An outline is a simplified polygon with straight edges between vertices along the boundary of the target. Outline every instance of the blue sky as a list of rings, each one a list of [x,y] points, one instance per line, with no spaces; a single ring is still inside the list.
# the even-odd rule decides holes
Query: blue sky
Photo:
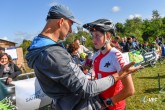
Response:
[[[19,44],[22,43],[22,39],[27,39],[32,40],[34,36],[35,36],[41,32],[46,22],[45,19],[47,15],[47,13],[50,7],[54,4],[62,4],[70,8],[75,16],[82,24],[96,20],[100,18],[104,18],[111,19],[114,23],[119,22],[120,22],[124,23],[126,19],[130,19],[135,16],[141,17],[143,19],[150,19],[152,16],[152,11],[154,10],[158,10],[159,14],[163,17],[165,17],[165,1],[163,0],[0,0],[0,39],[3,39],[15,42]],[[73,26],[73,30],[76,30],[75,26],[77,25]]]

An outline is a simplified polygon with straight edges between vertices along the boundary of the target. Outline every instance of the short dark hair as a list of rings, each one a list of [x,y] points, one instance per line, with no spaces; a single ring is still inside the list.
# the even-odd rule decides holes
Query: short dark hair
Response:
[[[127,40],[128,41],[132,39],[132,37],[128,37]]]

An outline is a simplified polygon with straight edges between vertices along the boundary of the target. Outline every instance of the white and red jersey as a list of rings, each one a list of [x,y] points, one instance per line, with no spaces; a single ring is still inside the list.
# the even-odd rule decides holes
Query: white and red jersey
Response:
[[[112,48],[112,49],[104,54],[103,54],[99,51],[94,54],[93,59],[93,65],[96,77],[97,79],[102,78],[115,73],[120,71],[120,70],[125,64],[125,62],[121,52],[115,48]],[[123,85],[121,81],[122,80],[118,80],[114,85],[105,91],[100,94],[100,97],[104,99],[110,98],[117,94],[123,89]],[[123,100],[119,102],[114,104],[114,106],[109,106],[109,109],[112,110],[124,110],[125,106],[125,101]]]

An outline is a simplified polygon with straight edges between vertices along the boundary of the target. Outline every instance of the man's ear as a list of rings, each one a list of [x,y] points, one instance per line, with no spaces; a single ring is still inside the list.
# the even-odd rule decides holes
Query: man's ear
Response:
[[[64,19],[65,18],[60,18],[58,22],[58,26],[61,27],[63,25]]]

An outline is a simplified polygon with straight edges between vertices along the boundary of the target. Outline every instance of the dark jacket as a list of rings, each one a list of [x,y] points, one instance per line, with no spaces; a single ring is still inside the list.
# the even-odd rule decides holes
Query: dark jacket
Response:
[[[71,55],[75,63],[75,64],[80,65],[81,63],[80,64],[80,59],[78,55]]]
[[[132,44],[132,42],[128,42],[127,40],[125,47],[123,48],[123,52],[130,52],[135,50]]]
[[[9,63],[8,68],[9,66],[10,70],[8,73],[6,73],[8,77],[12,78],[13,80],[15,78],[23,72],[18,68],[18,66],[13,63]],[[4,77],[4,71],[3,73],[4,69],[4,65],[0,65],[0,77]]]
[[[43,36],[40,35],[34,39],[31,45],[28,50],[29,52],[26,57],[28,64],[30,68],[34,68],[35,73],[37,78],[44,93],[45,93],[50,97],[53,99],[53,106],[54,110],[99,110],[101,106],[100,105],[96,99],[97,95],[110,87],[114,84],[114,80],[112,76],[109,76],[98,80],[92,81],[88,80],[85,75],[80,69],[74,62],[70,54],[63,48],[50,39],[47,38]]]

